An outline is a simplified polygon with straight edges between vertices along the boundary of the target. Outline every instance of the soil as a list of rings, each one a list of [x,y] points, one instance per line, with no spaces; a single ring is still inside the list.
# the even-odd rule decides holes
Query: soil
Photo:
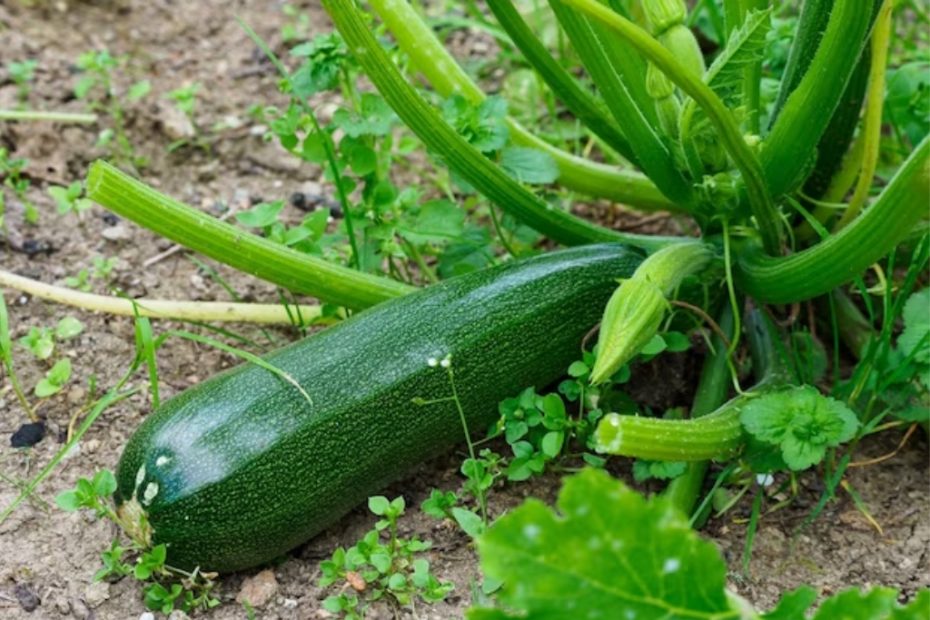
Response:
[[[224,206],[242,207],[261,199],[285,198],[294,192],[327,193],[317,168],[304,166],[250,129],[246,110],[255,103],[282,104],[273,73],[233,19],[238,15],[281,50],[280,28],[287,20],[280,2],[138,0],[85,2],[12,0],[0,4],[0,63],[34,57],[39,63],[28,105],[38,109],[84,111],[72,94],[75,58],[84,50],[107,48],[132,59],[121,89],[135,79],[148,78],[154,88],[148,99],[130,110],[128,132],[139,153],[150,160],[143,178],[179,200],[211,210]],[[718,544],[731,566],[731,586],[761,608],[773,604],[780,592],[809,582],[824,595],[849,586],[883,584],[901,589],[904,599],[930,583],[927,439],[918,432],[895,457],[874,466],[852,469],[848,479],[883,530],[879,533],[856,508],[844,491],[812,525],[796,532],[823,489],[818,477],[804,477],[796,502],[761,519],[749,575],[742,575],[740,566],[748,502],[709,523],[704,532]],[[65,514],[51,505],[54,496],[100,468],[114,468],[125,440],[150,409],[145,389],[105,412],[35,496],[0,526],[0,615],[6,618],[137,618],[145,612],[139,587],[133,580],[91,585],[101,552],[115,534],[112,526],[83,514]],[[41,225],[34,228],[23,223],[21,204],[8,198],[9,243],[2,250],[3,268],[47,282],[57,282],[89,266],[96,255],[119,257],[112,282],[131,295],[183,299],[227,299],[227,293],[181,252],[147,267],[142,264],[171,245],[95,207],[76,220],[75,215],[57,216],[44,188],[82,178],[95,156],[96,129],[88,127],[8,123],[0,126],[0,142],[17,157],[27,157],[34,186],[28,197],[41,209]],[[134,353],[132,321],[73,310],[7,291],[13,337],[18,339],[32,326],[48,326],[67,315],[78,316],[86,327],[79,337],[59,344],[59,353],[72,358],[75,376],[68,389],[41,405],[49,435],[31,450],[13,449],[5,439],[0,447],[0,506],[6,507],[18,493],[12,483],[29,479],[58,452],[69,420],[87,399],[87,380],[93,376],[98,386],[111,386],[126,369]],[[341,545],[351,545],[374,521],[361,507],[273,567],[278,591],[258,613],[261,618],[322,618],[322,592],[316,585],[319,561]],[[401,524],[402,532],[435,541],[429,557],[437,577],[455,583],[455,592],[443,604],[417,607],[416,618],[458,618],[470,603],[477,574],[476,557],[463,532],[411,509]],[[167,154],[172,122],[163,94],[192,81],[202,84],[197,117],[202,127],[237,119],[242,128],[222,131],[210,154],[190,149]],[[163,398],[169,396],[236,362],[229,355],[173,339],[158,354]],[[461,482],[457,469],[463,454],[453,454],[423,466],[385,492],[390,496],[404,494],[408,506],[417,506],[433,487],[456,489]],[[560,480],[555,474],[493,491],[491,512],[498,515],[530,495],[553,501]],[[667,405],[668,389],[670,375],[683,404],[695,373],[693,359],[649,371],[658,380],[642,390]],[[222,578],[218,590],[223,605],[202,616],[217,619],[246,617],[235,598],[245,579],[258,573],[258,569]],[[277,301],[273,287],[214,264],[227,283],[245,300]],[[8,438],[26,419],[5,382],[0,390],[0,434]],[[893,430],[864,443],[857,460],[892,451],[901,435]],[[19,349],[17,360],[24,385],[33,386],[47,367]],[[330,24],[317,3],[301,3],[313,33],[327,30]],[[289,330],[236,327],[237,332],[254,339],[290,340]],[[0,77],[0,109],[16,106],[16,87]],[[395,617],[390,607],[375,607],[372,617]],[[141,373],[133,384],[145,387]],[[636,226],[627,216],[617,220]]]

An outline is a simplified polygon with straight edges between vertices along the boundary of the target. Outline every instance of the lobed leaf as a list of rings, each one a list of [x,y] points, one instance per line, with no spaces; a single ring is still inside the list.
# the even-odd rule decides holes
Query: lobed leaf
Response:
[[[505,606],[524,613],[520,617],[572,618],[603,617],[607,609],[616,618],[738,618],[724,594],[726,567],[714,546],[700,538],[689,526],[687,520],[663,499],[647,500],[600,470],[588,469],[566,480],[558,500],[558,513],[533,498],[497,521],[477,542],[484,574],[504,582],[497,599]],[[469,614],[470,619],[508,616],[478,610]]]

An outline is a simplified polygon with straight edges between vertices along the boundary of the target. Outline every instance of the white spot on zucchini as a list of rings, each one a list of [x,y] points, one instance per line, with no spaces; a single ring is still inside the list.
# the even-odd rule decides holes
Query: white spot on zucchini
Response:
[[[664,561],[663,567],[663,573],[668,574],[673,573],[678,571],[680,567],[680,560],[677,558],[669,558]]]
[[[142,502],[145,505],[149,505],[152,501],[157,495],[159,490],[159,485],[155,482],[149,482],[146,486],[143,493]]]
[[[144,463],[137,472],[135,479],[135,484],[134,493],[138,491],[139,488],[142,484],[145,478],[146,472]]]
[[[155,464],[158,467],[162,467],[170,462],[171,458],[165,455],[161,455],[156,459]]]

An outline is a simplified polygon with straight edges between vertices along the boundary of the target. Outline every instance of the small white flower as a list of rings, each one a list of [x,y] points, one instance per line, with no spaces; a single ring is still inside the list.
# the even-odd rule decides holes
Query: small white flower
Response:
[[[444,368],[450,368],[451,366],[451,355],[446,355],[439,364]]]
[[[435,357],[431,357],[427,359],[427,365],[430,367],[435,367],[437,366],[439,362],[438,361]]]
[[[768,487],[774,483],[774,477],[768,473],[763,474],[757,474],[756,479],[758,484],[764,487]]]

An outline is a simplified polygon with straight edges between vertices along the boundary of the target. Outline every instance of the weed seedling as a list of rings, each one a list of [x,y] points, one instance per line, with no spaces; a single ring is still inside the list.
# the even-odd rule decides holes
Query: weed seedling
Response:
[[[81,268],[76,275],[65,278],[65,284],[69,287],[84,291],[90,291],[92,287],[92,280],[98,280],[106,284],[109,282],[112,272],[117,264],[119,259],[116,257],[95,256],[92,260],[92,268]]]
[[[35,77],[35,70],[39,61],[32,59],[28,59],[23,61],[11,61],[7,63],[7,71],[10,78],[17,87],[17,97],[21,106],[25,106],[28,100],[31,89],[31,84]]]
[[[200,83],[193,83],[186,86],[170,91],[165,97],[173,102],[175,106],[188,120],[194,131],[194,136],[193,140],[195,144],[206,146],[206,144],[200,139],[198,126],[195,116],[195,110],[197,102],[197,95],[200,88]],[[168,145],[168,151],[172,152],[186,145],[191,141],[186,138],[182,138]]]
[[[81,478],[74,489],[59,494],[56,498],[56,504],[65,511],[72,512],[83,509],[90,510],[99,518],[104,518],[118,525],[123,533],[132,533],[127,540],[113,539],[109,548],[101,553],[102,567],[94,576],[94,581],[115,580],[129,576],[145,584],[143,589],[145,606],[152,610],[169,615],[175,608],[187,612],[212,608],[221,602],[212,595],[216,574],[204,573],[196,569],[190,572],[167,565],[167,549],[165,545],[152,546],[149,539],[151,530],[144,515],[140,514],[135,522],[127,522],[128,518],[117,511],[112,499],[117,486],[115,476],[109,470],[101,470],[90,480]]]
[[[24,218],[27,223],[34,224],[38,223],[38,212],[35,206],[27,197],[27,192],[31,186],[29,178],[23,175],[23,171],[28,164],[28,160],[21,158],[11,158],[6,148],[0,148],[0,175],[4,180],[4,186],[10,189],[22,204],[24,209]],[[6,199],[2,191],[0,191],[0,230],[6,231],[6,224],[4,216]]]
[[[130,103],[135,103],[147,96],[152,87],[146,79],[133,83],[125,93],[118,92],[115,86],[116,72],[125,69],[128,58],[112,56],[106,49],[99,51],[90,51],[80,55],[76,64],[81,73],[73,89],[77,98],[86,102],[88,110],[105,114],[110,119],[110,127],[102,130],[98,136],[97,146],[106,149],[114,157],[137,167],[144,166],[145,161],[135,155],[134,148],[128,137],[126,130],[126,109],[122,101],[124,97]]]
[[[72,366],[69,358],[63,358],[55,363],[46,373],[43,379],[38,382],[34,389],[35,395],[40,398],[46,398],[59,392],[67,383],[70,379],[72,371]]]
[[[94,204],[88,199],[83,197],[84,192],[83,185],[80,181],[75,181],[67,187],[53,186],[48,188],[48,193],[54,200],[56,204],[58,213],[62,215],[73,213],[78,216],[80,221],[81,214],[90,209]]]
[[[54,329],[43,327],[32,327],[27,334],[19,339],[19,344],[30,351],[36,359],[41,360],[48,359],[54,351],[55,343],[75,337],[83,331],[83,324],[74,317],[69,316],[60,320]]]
[[[323,603],[324,609],[348,620],[361,619],[370,604],[387,596],[401,606],[411,606],[417,597],[427,603],[434,603],[444,599],[453,588],[453,584],[441,582],[430,572],[429,561],[416,555],[431,548],[431,543],[398,536],[398,520],[406,511],[403,496],[390,500],[383,496],[369,497],[368,506],[372,513],[381,518],[376,523],[374,529],[365,534],[359,542],[347,549],[339,547],[329,559],[320,564],[322,575],[318,584],[324,588],[342,584],[339,593],[328,596]]]
[[[27,415],[32,422],[37,422],[38,418],[27,398],[22,388],[22,385],[14,368],[12,352],[12,341],[9,328],[9,317],[5,300],[0,291],[0,360],[5,371],[10,380],[13,391]]]

